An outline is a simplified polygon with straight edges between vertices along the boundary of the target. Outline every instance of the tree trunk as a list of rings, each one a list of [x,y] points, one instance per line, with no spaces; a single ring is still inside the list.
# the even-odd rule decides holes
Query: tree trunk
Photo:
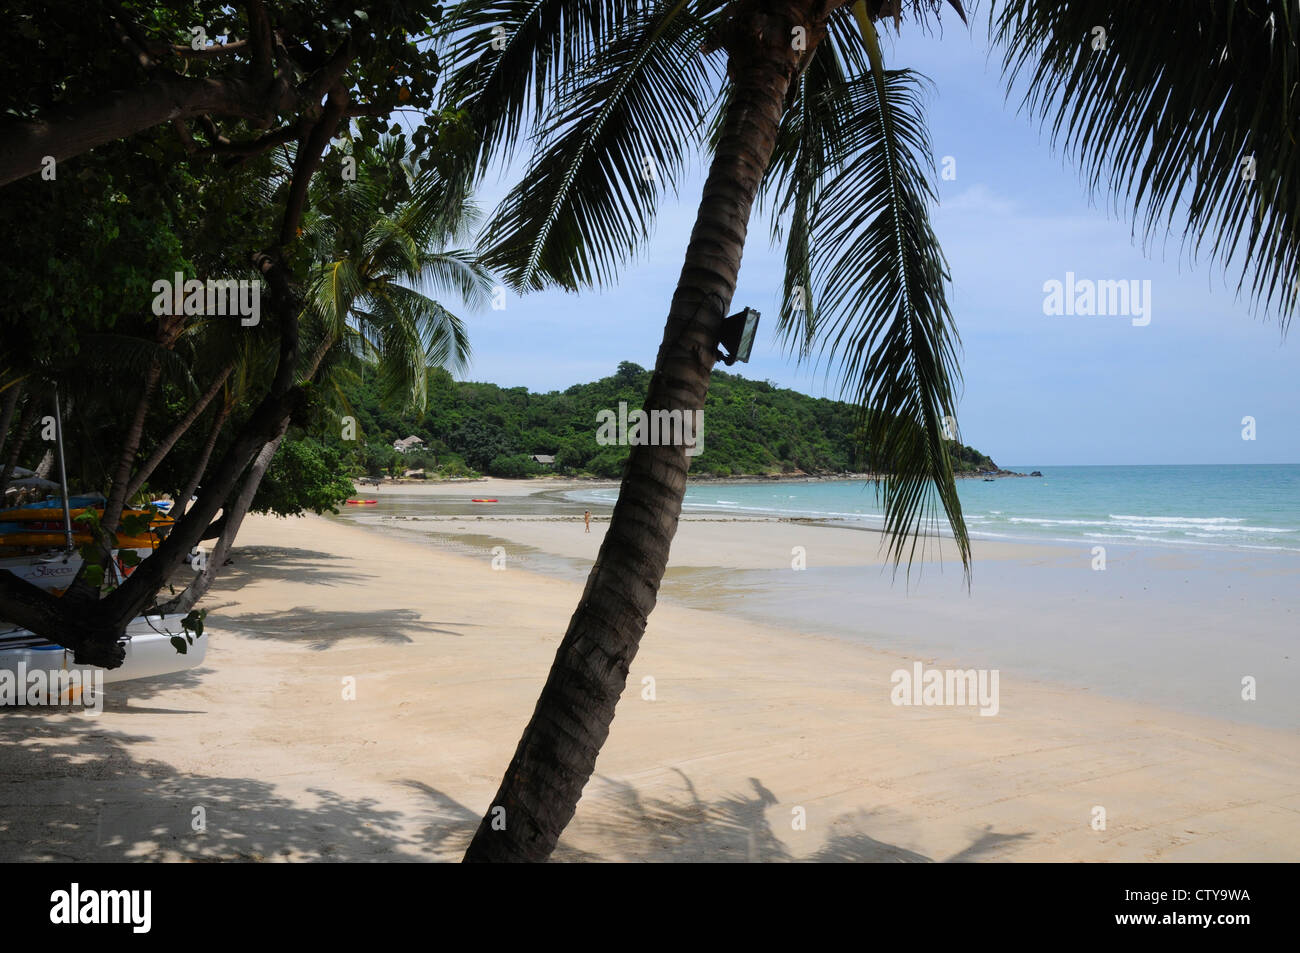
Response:
[[[99,665],[109,669],[121,666],[125,653],[117,641],[130,621],[155,602],[158,593],[202,536],[255,455],[269,442],[282,435],[291,419],[306,412],[308,393],[298,382],[300,296],[294,290],[281,245],[253,255],[253,262],[270,288],[269,312],[280,326],[279,357],[268,393],[260,400],[221,458],[210,481],[212,489],[177,523],[159,547],[123,583],[101,599],[94,592],[72,598],[76,583],[61,597],[56,597],[0,568],[0,616],[74,652],[73,663]],[[309,175],[295,177],[286,206],[283,234],[294,234],[304,206],[301,198],[292,194],[307,189],[314,166],[299,164]],[[343,111],[330,107],[312,129],[311,137],[299,147],[327,144],[343,117]],[[345,67],[351,46],[350,39],[330,61],[340,70]],[[319,124],[329,123],[328,135],[317,135]],[[331,106],[335,106],[340,93],[331,87]],[[329,79],[329,68],[320,70]]]
[[[0,474],[0,494],[2,494],[10,479],[20,457],[39,410],[39,402],[36,392],[31,392],[28,396],[19,419],[18,428],[11,451]]]
[[[146,376],[144,389],[138,406],[124,438],[123,444],[106,503],[102,520],[103,529],[108,532],[116,532],[124,505],[129,496],[129,487],[132,468],[142,439],[145,422],[153,394],[161,375],[161,362],[155,358],[151,363]]]
[[[3,406],[0,410],[0,454],[2,454],[7,441],[9,431],[18,402],[24,388],[20,382],[10,386],[5,393]]]
[[[233,408],[233,403],[224,402],[217,415],[203,449],[190,478],[175,504],[173,518],[178,521],[185,513],[189,506],[190,501],[201,481],[221,432]]]
[[[183,592],[163,606],[163,611],[167,613],[187,614],[211,587],[228,555],[249,506],[275,454],[283,440],[288,424],[287,420],[278,436],[264,445],[253,462],[238,496],[227,509],[223,517],[225,524],[205,567]]]
[[[572,817],[606,737],[664,573],[680,513],[689,461],[683,446],[632,446],[613,515],[577,610],[572,617],[536,707],[503,780],[465,855],[465,861],[545,861]],[[800,55],[790,47],[793,25],[807,28],[810,51],[823,30],[805,10],[807,0],[770,0],[753,5],[731,22],[724,44],[729,50],[733,92],[672,303],[644,409],[702,411],[722,325],[734,294],[751,207],[774,146],[786,92]]]
[[[233,370],[233,365],[229,365],[218,376],[203,395],[177,423],[172,430],[158,445],[132,478],[126,490],[125,498],[129,500],[138,492],[152,473],[194,422],[202,413],[220,390]]]

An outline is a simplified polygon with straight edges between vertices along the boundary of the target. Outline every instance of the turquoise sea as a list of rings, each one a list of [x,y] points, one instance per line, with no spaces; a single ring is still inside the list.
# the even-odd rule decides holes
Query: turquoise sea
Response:
[[[1015,466],[1008,469],[1025,472],[1042,471],[1041,477],[960,480],[959,491],[968,528],[975,537],[1226,549],[1300,552],[1300,464],[1271,465],[1102,466]],[[797,482],[767,481],[752,483],[691,483],[685,498],[685,510],[848,520],[879,528],[882,509],[872,486],[852,481]],[[574,501],[613,504],[616,488],[571,491],[568,495]]]
[[[911,658],[944,660],[1003,671],[1006,706],[1015,707],[1014,679],[1041,679],[1217,718],[1262,724],[1292,732],[1300,725],[1300,695],[1290,690],[1297,676],[1296,632],[1300,632],[1300,465],[1244,466],[1013,467],[1044,476],[960,481],[959,490],[970,529],[978,537],[1046,543],[1025,554],[981,557],[977,546],[969,587],[953,560],[899,573],[871,562],[876,542],[861,533],[862,565],[822,561],[810,534],[806,568],[793,572],[786,547],[767,569],[670,563],[659,593],[664,600],[769,626],[854,640]],[[495,546],[506,545],[522,566],[583,583],[591,567],[590,558],[556,555],[509,540],[512,518],[555,520],[555,532],[578,532],[584,507],[603,517],[616,498],[616,486],[547,490],[503,499],[486,513],[467,508],[464,496],[386,495],[377,506],[351,508],[338,516],[487,560]],[[860,481],[701,482],[690,484],[684,506],[693,516],[779,516],[826,520],[843,527],[879,528],[880,508],[872,488]],[[1240,681],[1247,675],[1261,679],[1258,699],[1243,700]],[[1099,571],[1092,547],[1105,546],[1105,571]]]

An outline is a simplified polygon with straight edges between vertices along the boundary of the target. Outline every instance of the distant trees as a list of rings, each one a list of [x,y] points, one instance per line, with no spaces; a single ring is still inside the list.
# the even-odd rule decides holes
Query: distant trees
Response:
[[[392,439],[409,434],[437,434],[426,451],[402,455],[404,467],[436,469],[447,475],[449,467],[512,478],[548,473],[619,478],[630,449],[624,445],[600,446],[596,441],[596,413],[626,403],[630,411],[639,406],[637,395],[647,387],[651,372],[633,363],[621,362],[612,376],[544,394],[480,383],[457,383],[445,372],[430,373],[426,414],[382,410],[375,380],[357,381],[343,388],[350,405],[358,409],[362,428],[374,443],[360,454],[356,465],[375,475],[390,465],[388,445]],[[705,406],[703,450],[692,462],[692,474],[710,476],[861,472],[867,468],[855,409],[846,403],[817,398],[732,374],[717,371]],[[997,468],[993,461],[979,451],[953,443],[949,449],[957,472]],[[554,455],[554,466],[541,466],[530,460],[533,454]],[[436,461],[428,452],[440,447]]]

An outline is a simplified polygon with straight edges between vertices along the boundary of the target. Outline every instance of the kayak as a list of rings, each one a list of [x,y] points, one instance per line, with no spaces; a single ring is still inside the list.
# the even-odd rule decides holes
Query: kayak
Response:
[[[17,532],[0,532],[0,547],[21,548],[25,547],[54,548],[65,546],[66,542],[65,533],[47,531],[21,531]],[[117,539],[118,548],[137,549],[152,549],[157,543],[157,539],[152,536],[129,536],[118,534]],[[74,529],[73,536],[74,545],[82,545],[93,541],[92,535],[85,532],[79,532]]]
[[[127,626],[124,636],[119,643],[125,646],[126,656],[123,664],[115,669],[102,670],[104,683],[125,681],[174,673],[197,667],[204,662],[209,634],[195,637],[185,654],[180,654],[171,641],[172,637],[185,635],[178,616],[139,617]],[[17,673],[19,663],[23,663],[26,671],[42,670],[46,671],[79,668],[74,662],[72,651],[44,639],[25,629],[0,630],[0,669]]]
[[[62,508],[34,507],[24,507],[0,512],[0,535],[47,532],[57,532],[61,534],[64,529],[64,514]],[[84,522],[77,522],[77,518],[92,509],[102,514],[102,509],[98,507],[82,507],[69,510],[74,532],[89,536]],[[169,516],[155,515],[150,522],[151,531],[166,527],[168,531],[175,521]],[[122,512],[122,518],[148,515],[149,510],[127,509]]]
[[[62,511],[62,502],[59,498],[49,497],[43,500],[20,505],[0,513],[0,518],[6,518],[13,513],[35,509],[56,509],[61,515]],[[96,507],[102,508],[105,502],[105,497],[101,494],[74,496],[69,498],[69,506],[75,508]]]
[[[0,525],[8,523],[46,522],[57,521],[61,526],[64,514],[61,507],[40,507],[23,507],[0,511]],[[74,519],[92,509],[102,513],[102,506],[72,507],[69,515]],[[170,525],[175,521],[169,516],[158,514],[151,521],[151,525]],[[146,515],[149,511],[137,508],[125,508],[122,513],[122,517]]]
[[[345,501],[348,504],[356,505],[377,504],[378,500],[374,499],[365,500],[355,499],[349,499]]]
[[[43,506],[27,506],[0,512],[0,547],[29,548],[56,548],[66,546],[65,527],[62,510]],[[138,535],[117,534],[118,548],[152,550],[174,525],[174,520],[167,516],[156,516],[151,520],[149,531]],[[79,546],[93,541],[93,537],[84,523],[75,521],[76,517],[95,507],[83,507],[70,510],[73,521],[73,544]],[[149,511],[137,509],[123,510],[123,517],[147,515]]]
[[[471,500],[471,502],[476,503],[497,503],[499,499],[493,498],[476,498]]]

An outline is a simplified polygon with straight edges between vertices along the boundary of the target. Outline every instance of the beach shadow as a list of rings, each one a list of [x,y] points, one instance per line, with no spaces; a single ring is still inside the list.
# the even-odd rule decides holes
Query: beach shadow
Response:
[[[999,834],[993,831],[989,825],[970,846],[948,858],[945,863],[958,863],[982,861],[992,859],[1006,846],[1029,838],[1030,834],[1026,832],[1011,834]]]
[[[306,606],[272,612],[214,616],[208,623],[215,631],[225,628],[251,638],[305,643],[312,651],[323,651],[342,641],[355,638],[376,639],[388,644],[410,644],[419,636],[429,634],[463,637],[465,633],[449,626],[453,623],[425,622],[418,611],[407,609],[356,611],[319,610]],[[474,623],[454,623],[461,628],[476,627]]]
[[[418,839],[403,833],[402,813],[386,809],[373,798],[348,798],[324,788],[309,789],[317,803],[306,807],[277,794],[274,784],[253,778],[226,777],[179,771],[163,762],[133,759],[126,745],[148,742],[150,738],[100,730],[93,719],[51,721],[47,712],[8,711],[0,722],[0,795],[7,807],[0,819],[0,862],[65,861],[263,861],[285,859],[328,861],[423,860],[424,848]]]
[[[179,689],[197,690],[210,675],[210,671],[203,665],[196,668],[170,674],[106,684],[104,688],[105,698],[104,707],[106,711],[136,713],[152,710],[128,706],[127,700],[148,700],[163,692]]]
[[[611,861],[640,862],[933,863],[933,858],[872,836],[868,831],[879,820],[872,812],[860,811],[836,817],[829,825],[833,832],[820,848],[808,854],[795,854],[776,836],[767,815],[781,801],[756,778],[747,779],[750,790],[707,801],[701,798],[689,776],[674,768],[683,783],[683,797],[645,797],[630,783],[602,777],[596,804],[581,812],[578,821],[583,839],[593,838],[603,846],[598,854],[574,848],[562,838],[551,858],[553,862]],[[450,858],[459,858],[467,847],[483,815],[422,782],[408,779],[401,783],[423,794],[431,802],[422,828],[423,838],[433,851]],[[969,846],[952,857],[952,861],[973,860],[1011,842],[1027,838],[1028,834],[997,835],[988,828]],[[788,815],[778,810],[776,817],[784,820]]]
[[[213,593],[238,591],[251,583],[260,581],[301,583],[332,586],[351,583],[361,583],[374,579],[376,575],[341,571],[333,565],[347,561],[345,557],[322,552],[289,547],[255,546],[236,546],[230,553],[230,564],[223,567],[213,587]],[[179,590],[188,579],[182,573],[182,581],[176,585]]]
[[[430,804],[423,822],[422,840],[433,852],[441,854],[449,860],[460,861],[481,821],[481,815],[447,795],[421,781],[408,779],[400,783],[425,796]],[[599,862],[603,858],[561,843],[552,854],[552,862]]]
[[[150,743],[152,737],[102,729],[95,718],[52,716],[45,710],[14,709],[0,723],[0,862],[75,861],[384,861],[459,860],[477,828],[482,814],[424,782],[408,779],[398,784],[421,795],[419,803],[395,808],[387,798],[348,797],[320,784],[306,789],[314,803],[304,805],[278,792],[274,781],[179,770],[164,762],[134,757],[129,746]],[[584,851],[562,840],[551,858],[556,862],[932,862],[928,857],[870,835],[877,818],[863,810],[832,819],[830,837],[813,853],[792,852],[776,835],[767,816],[789,823],[778,797],[755,778],[748,779],[748,789],[711,800],[701,798],[689,776],[679,771],[684,793],[648,798],[629,783],[601,778],[602,790],[579,816],[578,835],[601,845],[599,852]],[[1030,834],[1000,834],[987,827],[950,862],[984,859]]]

